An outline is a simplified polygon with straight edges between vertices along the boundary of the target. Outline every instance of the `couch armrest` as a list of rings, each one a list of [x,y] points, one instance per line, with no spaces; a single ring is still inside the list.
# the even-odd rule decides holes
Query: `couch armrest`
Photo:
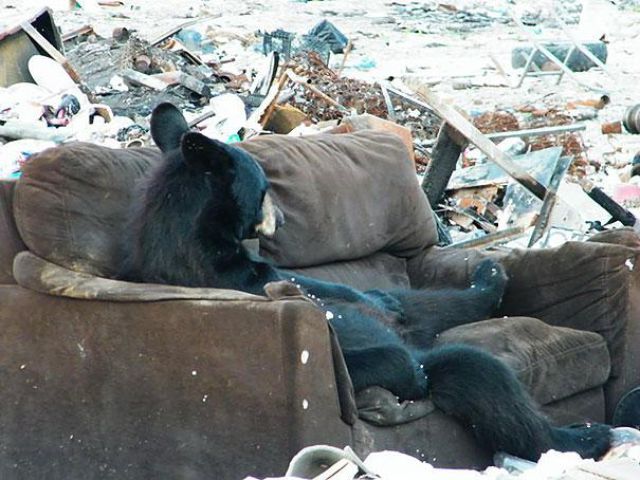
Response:
[[[15,181],[5,180],[0,180],[0,284],[16,284],[12,274],[12,265],[15,255],[26,248],[20,237],[16,227],[13,215],[13,193],[15,185]]]
[[[625,344],[625,330],[627,326],[630,301],[632,274],[637,262],[638,250],[623,245],[595,242],[569,242],[559,247],[547,249],[515,249],[501,259],[509,277],[508,283],[500,314],[537,317],[549,324],[599,333],[605,338],[612,358],[612,372],[614,376],[620,372]]]
[[[303,446],[317,443],[350,444],[350,428],[341,419],[329,332],[323,313],[301,298],[274,301],[224,300],[107,301],[83,300],[43,294],[15,285],[0,287],[0,376],[4,406],[0,411],[0,477],[104,478],[105,470],[119,476],[141,478],[215,478],[226,479],[281,474],[293,454]]]

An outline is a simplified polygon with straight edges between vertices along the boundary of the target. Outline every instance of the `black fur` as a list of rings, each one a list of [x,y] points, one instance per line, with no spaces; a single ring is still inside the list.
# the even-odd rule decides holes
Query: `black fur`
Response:
[[[455,326],[488,318],[499,305],[506,283],[506,276],[499,265],[488,259],[480,264],[473,276],[472,284],[468,289],[371,291],[362,292],[346,286],[308,278],[277,269],[263,260],[254,258],[243,247],[241,241],[253,235],[255,227],[262,221],[262,203],[269,186],[260,165],[243,150],[207,138],[197,133],[189,132],[180,112],[166,103],[153,110],[152,137],[165,153],[165,161],[149,176],[138,211],[133,216],[131,232],[133,237],[124,277],[141,281],[191,286],[227,288],[262,294],[265,283],[286,279],[299,285],[325,310],[337,334],[355,390],[377,385],[387,388],[401,399],[420,399],[430,396],[437,406],[470,426],[483,444],[495,451],[502,450],[533,461],[549,448],[578,451],[583,456],[598,457],[609,447],[609,427],[598,424],[567,428],[554,428],[539,411],[511,370],[496,358],[476,348],[463,345],[431,348],[436,334]]]

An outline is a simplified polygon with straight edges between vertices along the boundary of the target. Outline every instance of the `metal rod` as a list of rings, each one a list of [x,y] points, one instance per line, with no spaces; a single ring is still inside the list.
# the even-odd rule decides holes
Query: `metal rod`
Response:
[[[489,133],[485,135],[492,140],[504,139],[514,137],[537,136],[570,132],[581,131],[586,129],[586,124],[575,124],[571,125],[565,125],[528,129],[512,131]]]
[[[556,8],[552,8],[551,11],[552,16],[559,26],[562,31],[576,48],[588,58],[597,66],[602,69],[602,71],[614,81],[618,80],[614,74],[609,70],[605,64],[582,44],[569,30],[566,24],[555,9]],[[561,2],[554,2],[554,6],[558,6],[565,14],[567,12]]]
[[[468,248],[487,247],[495,243],[502,241],[506,241],[519,236],[525,232],[526,228],[521,226],[519,227],[514,227],[488,234],[482,237],[450,244],[442,248]]]
[[[392,102],[388,91],[386,87],[383,83],[380,83],[381,93],[382,91],[383,98],[387,107],[388,117],[391,121],[396,122],[397,120]]]
[[[534,36],[513,12],[511,14],[513,20],[516,24],[537,50],[544,54],[547,58],[559,67],[565,73],[577,83],[588,89],[600,92],[605,92],[602,88],[595,87],[579,79],[576,74],[572,71],[535,38]]]

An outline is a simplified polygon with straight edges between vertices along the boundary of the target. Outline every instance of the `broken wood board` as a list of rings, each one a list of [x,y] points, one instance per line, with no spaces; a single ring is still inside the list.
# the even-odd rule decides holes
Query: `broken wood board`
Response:
[[[6,87],[21,82],[34,82],[28,70],[28,61],[33,55],[46,54],[43,48],[38,46],[24,30],[20,24],[0,31],[0,56],[4,68],[0,68],[0,87]],[[54,22],[51,8],[44,8],[26,22],[35,27],[42,36],[59,51],[63,50],[63,44],[58,30]]]
[[[539,198],[544,199],[547,189],[533,177],[513,162],[510,156],[498,149],[496,145],[484,135],[468,120],[452,106],[443,102],[425,86],[417,84],[412,86],[418,95],[425,100],[423,103],[395,89],[389,89],[389,91],[419,106],[432,110],[463,135],[490,159],[517,181]]]
[[[123,70],[120,74],[125,80],[133,85],[143,86],[157,91],[161,91],[165,90],[168,86],[168,84],[161,80],[152,76],[141,73],[129,68],[130,69]]]
[[[467,188],[456,191],[452,196],[459,208],[466,209],[471,208],[481,215],[484,215],[487,210],[487,205],[492,202],[497,195],[498,191],[498,187],[494,185],[489,185],[491,186],[476,188]]]

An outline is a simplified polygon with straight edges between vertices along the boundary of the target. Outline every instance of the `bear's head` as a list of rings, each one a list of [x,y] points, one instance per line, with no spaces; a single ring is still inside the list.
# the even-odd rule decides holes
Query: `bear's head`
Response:
[[[151,136],[166,157],[168,168],[162,175],[165,191],[157,193],[178,195],[198,204],[191,206],[197,210],[198,218],[192,221],[210,222],[212,227],[223,225],[227,233],[231,232],[237,241],[253,237],[258,233],[267,236],[272,236],[278,227],[283,224],[283,216],[269,194],[269,183],[262,168],[250,154],[240,148],[212,139],[190,129],[180,110],[170,103],[163,103],[155,108],[151,117]],[[175,192],[168,192],[173,187],[177,188]]]

